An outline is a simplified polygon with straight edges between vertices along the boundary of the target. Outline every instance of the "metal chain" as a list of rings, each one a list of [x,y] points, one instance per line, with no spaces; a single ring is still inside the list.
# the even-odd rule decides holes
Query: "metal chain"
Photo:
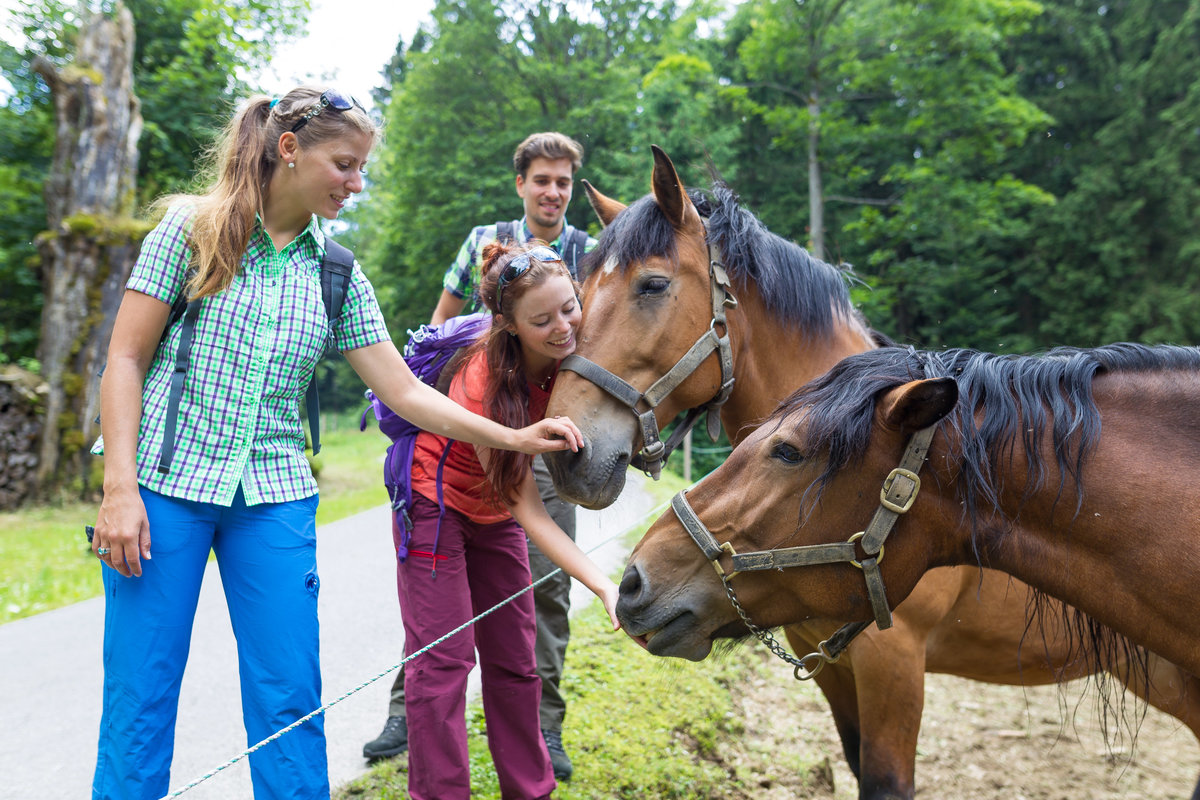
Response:
[[[749,630],[779,658],[794,666],[793,677],[801,681],[813,679],[822,670],[826,663],[835,663],[840,657],[840,653],[836,656],[830,656],[826,648],[828,640],[819,643],[817,652],[808,654],[798,659],[787,652],[769,632],[755,625],[750,619],[747,613],[736,597],[728,578],[722,575],[722,581],[728,597],[733,607]],[[810,668],[807,662],[815,660],[815,666]]]

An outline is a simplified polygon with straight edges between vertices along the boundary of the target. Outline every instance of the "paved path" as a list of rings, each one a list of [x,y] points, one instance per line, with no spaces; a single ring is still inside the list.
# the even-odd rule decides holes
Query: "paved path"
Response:
[[[0,795],[17,800],[80,800],[89,796],[100,713],[103,600],[98,598],[0,626],[0,777]],[[379,507],[318,529],[323,699],[326,704],[398,663],[403,655],[403,632],[395,590],[395,576],[387,508]],[[191,654],[182,687],[171,788],[173,792],[242,752],[246,745],[241,721],[236,651],[217,569],[209,563],[193,633]],[[363,773],[362,744],[376,736],[384,723],[393,671],[325,713],[331,781],[335,787]],[[641,476],[631,472],[626,490],[615,505],[601,512],[579,510],[577,537],[585,552],[620,534],[652,508],[653,500]],[[184,800],[238,800],[252,797],[247,759],[181,795]],[[591,554],[605,569],[616,569],[627,555],[621,543],[612,540]],[[591,601],[591,593],[575,581],[571,602],[577,606]]]

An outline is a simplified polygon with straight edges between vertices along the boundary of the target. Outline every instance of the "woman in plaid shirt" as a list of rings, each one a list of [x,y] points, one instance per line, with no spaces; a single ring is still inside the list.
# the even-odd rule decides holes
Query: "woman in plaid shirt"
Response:
[[[92,546],[105,567],[104,699],[93,798],[162,798],[168,791],[178,697],[199,590],[209,551],[216,553],[239,653],[243,714],[249,742],[258,742],[321,705],[315,545],[317,486],[305,457],[299,402],[328,343],[336,345],[370,388],[393,410],[424,428],[482,446],[533,453],[579,446],[583,439],[570,420],[546,420],[516,431],[475,415],[414,378],[391,341],[369,282],[355,263],[340,318],[330,325],[318,281],[326,241],[316,218],[335,219],[350,196],[362,190],[364,165],[379,133],[358,102],[333,91],[299,87],[277,101],[254,97],[233,117],[214,153],[214,181],[203,195],[164,199],[168,212],[143,243],[116,319],[101,391],[103,439],[95,449],[105,455],[104,493]],[[255,798],[328,798],[329,790],[322,716],[318,716],[249,758]],[[159,346],[172,302],[185,288],[190,298],[203,298],[176,420],[174,461],[168,472],[159,469],[170,383],[182,325],[175,324]]]

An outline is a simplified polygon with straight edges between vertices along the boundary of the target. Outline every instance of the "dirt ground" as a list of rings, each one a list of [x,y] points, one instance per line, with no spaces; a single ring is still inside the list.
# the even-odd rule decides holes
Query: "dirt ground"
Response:
[[[917,797],[962,800],[1106,800],[1131,798],[1166,800],[1191,797],[1200,772],[1200,746],[1191,732],[1174,718],[1139,703],[1129,703],[1125,716],[1138,728],[1135,742],[1110,727],[1107,745],[1102,734],[1095,687],[1083,682],[1026,688],[985,684],[943,675],[926,676],[926,701],[916,763]],[[754,800],[785,798],[857,799],[858,786],[843,757],[828,707],[815,685],[795,681],[788,666],[777,661],[764,678],[745,681],[735,692],[735,701],[745,722],[746,734],[720,743],[712,757],[744,778],[753,773],[760,789],[753,794]],[[797,771],[781,753],[803,753],[803,763],[816,766]]]

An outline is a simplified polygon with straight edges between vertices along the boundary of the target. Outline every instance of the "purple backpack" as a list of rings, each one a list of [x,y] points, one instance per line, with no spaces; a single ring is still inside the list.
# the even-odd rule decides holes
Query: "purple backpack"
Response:
[[[368,409],[373,411],[380,428],[392,441],[387,450],[383,472],[394,516],[402,533],[402,542],[397,551],[399,562],[405,562],[413,524],[408,512],[412,505],[411,474],[416,438],[421,429],[395,413],[368,389],[365,394],[371,405],[363,411],[360,421],[360,430],[366,430]],[[426,324],[411,332],[401,355],[418,380],[436,388],[443,369],[462,347],[472,344],[490,329],[492,318],[488,313],[481,312],[449,319],[437,326]],[[445,510],[442,489],[443,468],[450,449],[449,440],[439,460],[436,478],[440,522]]]

